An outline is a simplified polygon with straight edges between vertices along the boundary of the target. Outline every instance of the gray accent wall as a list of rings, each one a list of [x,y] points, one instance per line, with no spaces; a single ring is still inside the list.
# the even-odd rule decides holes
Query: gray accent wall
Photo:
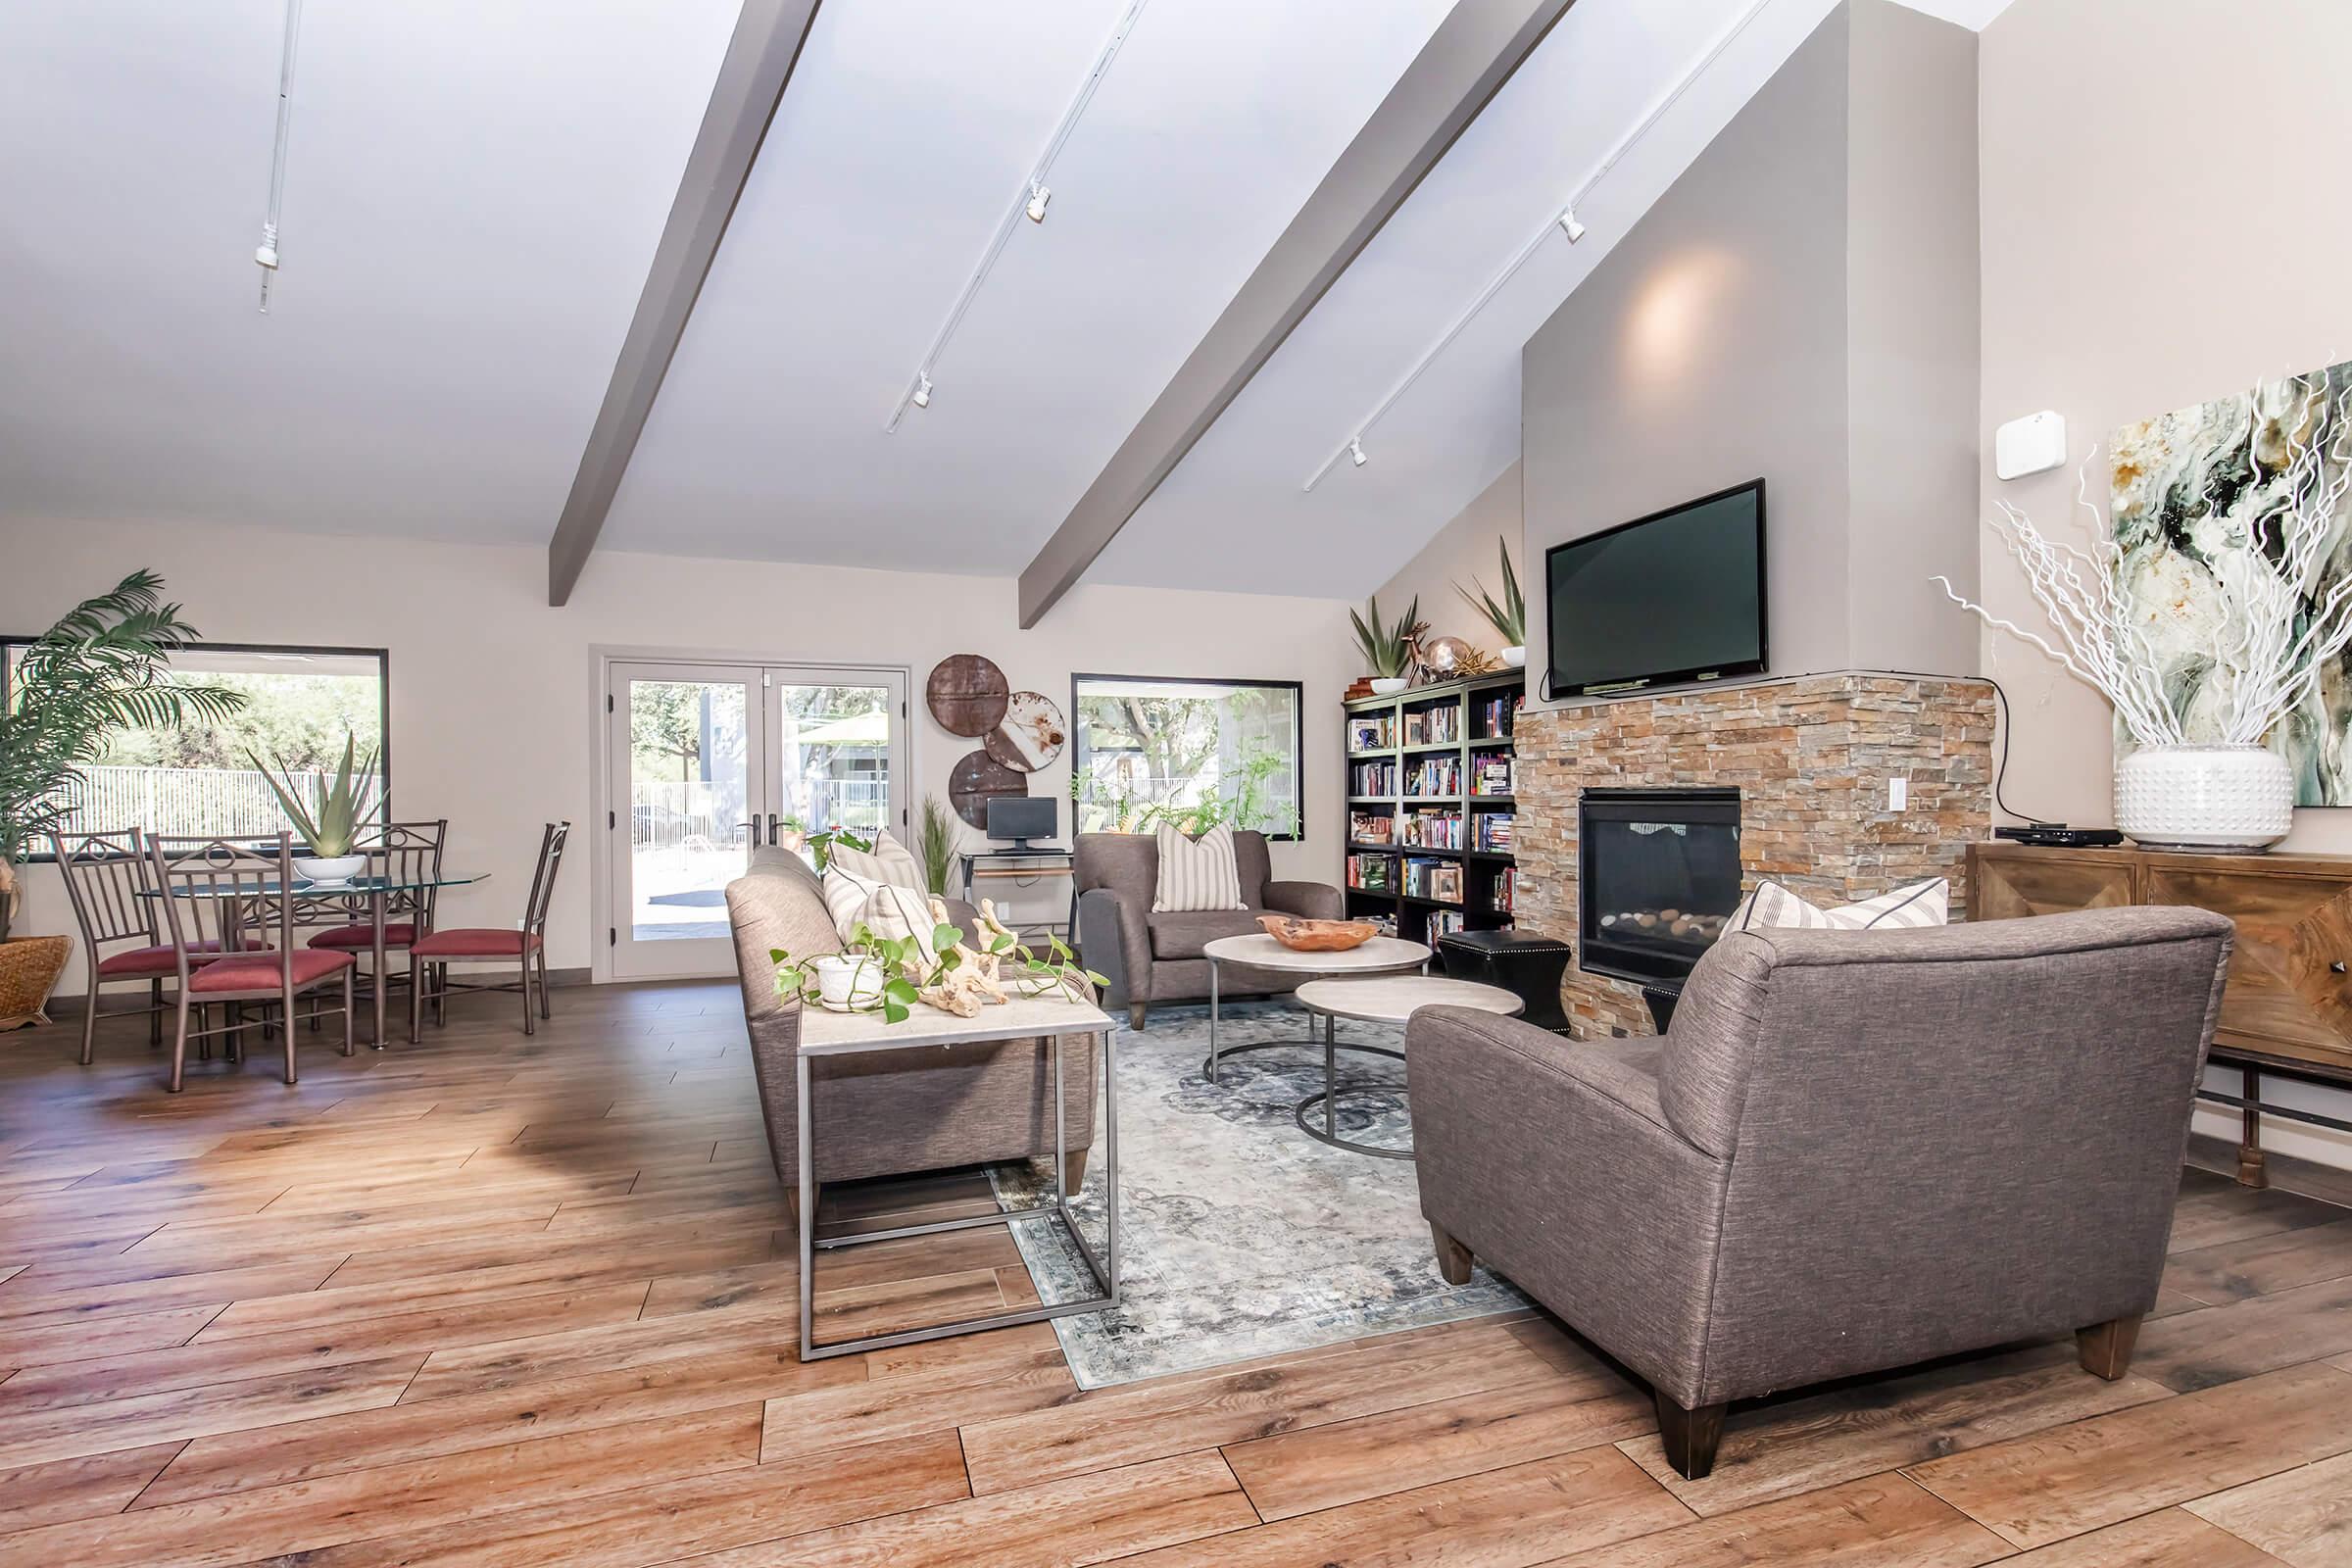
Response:
[[[1531,673],[1540,674],[1546,639],[1541,574],[1548,547],[1760,475],[1767,480],[1771,672],[1784,675],[1861,667],[1956,674],[1976,671],[1975,633],[1925,579],[1941,570],[1968,592],[1976,582],[1977,295],[1974,34],[1881,0],[1849,0],[1836,10],[1527,345],[1523,357],[1523,464]]]

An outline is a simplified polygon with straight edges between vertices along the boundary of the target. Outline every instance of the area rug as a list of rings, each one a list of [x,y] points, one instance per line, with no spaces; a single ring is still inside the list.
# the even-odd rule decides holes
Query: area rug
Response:
[[[1519,1309],[1529,1303],[1516,1290],[1480,1270],[1465,1287],[1448,1287],[1438,1275],[1411,1161],[1384,1160],[1327,1147],[1298,1129],[1293,1107],[1323,1086],[1320,1051],[1309,1047],[1228,1057],[1214,1087],[1201,1074],[1208,1042],[1204,1007],[1152,1008],[1150,1030],[1117,1035],[1123,1301],[1119,1309],[1054,1320],[1075,1380],[1089,1389],[1341,1343],[1361,1337]],[[1010,1227],[1044,1301],[1073,1300],[1093,1293],[1093,1279],[1053,1221],[1029,1220]],[[1389,1147],[1410,1146],[1407,1101],[1399,1092],[1347,1099],[1338,1117],[1341,1136]],[[1219,1025],[1223,1045],[1305,1037],[1310,1019],[1282,1002],[1228,1005]],[[991,1173],[1000,1202],[1008,1209],[1043,1200],[1052,1178],[1045,1163],[999,1166]],[[1099,1251],[1104,1235],[1101,1137],[1075,1207],[1082,1231]],[[1341,1053],[1342,1081],[1403,1087],[1403,1062]],[[1399,1049],[1401,1028],[1343,1022],[1344,1038]]]

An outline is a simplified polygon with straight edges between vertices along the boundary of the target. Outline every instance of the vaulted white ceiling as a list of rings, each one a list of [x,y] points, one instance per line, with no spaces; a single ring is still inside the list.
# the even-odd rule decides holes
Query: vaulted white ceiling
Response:
[[[734,21],[731,0],[405,1],[392,7],[307,0],[278,276],[270,316],[257,314],[255,266],[273,126],[280,0],[15,0],[0,17],[0,515],[255,521],[287,529],[544,543],[562,507]],[[1052,531],[1443,17],[1451,0],[1160,0],[1148,8],[1053,173],[1049,220],[1017,228],[937,369],[933,404],[886,434],[885,421],[998,220],[1123,7],[1122,0],[859,0],[823,7],[606,527],[606,549],[1011,574]],[[1355,596],[1381,579],[1517,455],[1517,347],[1829,9],[1832,0],[1771,0],[1584,206],[1585,241],[1549,240],[1410,393],[1310,496],[1299,485],[1623,134],[1753,0],[1583,0],[1096,566],[1096,579]],[[2003,0],[1920,0],[1976,26]]]

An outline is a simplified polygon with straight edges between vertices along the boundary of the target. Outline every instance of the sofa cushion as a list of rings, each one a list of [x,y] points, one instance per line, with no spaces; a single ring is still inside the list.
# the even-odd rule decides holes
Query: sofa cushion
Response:
[[[918,891],[896,884],[870,880],[833,863],[824,874],[821,891],[840,942],[846,945],[861,924],[881,939],[898,940],[913,937],[920,952],[927,956],[936,952],[932,936],[935,926],[926,899]]]
[[[1896,888],[1860,902],[1829,906],[1818,906],[1777,882],[1765,879],[1739,905],[1726,924],[1728,930],[1793,929],[1888,929],[1943,926],[1947,923],[1949,892],[1947,879],[1934,878]]]
[[[876,835],[872,852],[864,852],[837,843],[830,849],[829,865],[870,882],[885,884],[912,890],[920,894],[926,891],[920,865],[913,854],[884,830]]]
[[[1256,917],[1260,911],[1242,909],[1156,912],[1148,917],[1154,959],[1197,959],[1204,956],[1205,944],[1225,937],[1261,934]]]
[[[1152,913],[1205,910],[1236,910],[1245,907],[1232,828],[1221,824],[1191,840],[1172,824],[1162,823],[1155,834],[1156,881]]]

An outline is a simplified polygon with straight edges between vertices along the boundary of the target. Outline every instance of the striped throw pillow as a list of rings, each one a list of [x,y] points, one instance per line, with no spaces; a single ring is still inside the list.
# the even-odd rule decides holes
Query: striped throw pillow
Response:
[[[829,864],[822,883],[823,898],[840,939],[845,945],[861,923],[877,936],[894,940],[913,936],[922,955],[934,956],[936,951],[932,939],[934,925],[926,897],[913,889],[878,882],[842,870],[838,864]]]
[[[1740,904],[1726,924],[1729,931],[1779,928],[1819,929],[1883,929],[1935,927],[1948,923],[1948,880],[1936,877],[1851,904],[1823,908],[1777,882],[1765,880]]]
[[[872,852],[864,852],[837,843],[830,852],[828,863],[863,880],[926,892],[920,865],[913,854],[884,830],[876,835]]]
[[[1198,840],[1189,839],[1172,824],[1161,823],[1156,832],[1158,870],[1152,912],[1244,909],[1232,830],[1223,824],[1205,831]]]

